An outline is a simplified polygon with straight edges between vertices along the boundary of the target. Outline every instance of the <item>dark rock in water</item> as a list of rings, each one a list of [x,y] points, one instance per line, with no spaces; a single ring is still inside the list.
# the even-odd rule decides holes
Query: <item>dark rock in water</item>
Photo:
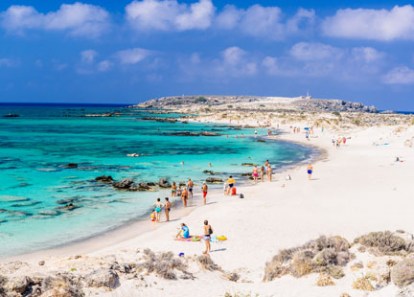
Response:
[[[162,188],[170,188],[171,186],[171,184],[165,179],[161,178],[159,181],[159,186]]]
[[[143,182],[144,183],[139,183],[138,185],[140,189],[146,190],[150,190],[151,188],[148,184]]]
[[[16,118],[20,116],[21,115],[11,113],[3,115],[4,118]]]
[[[151,187],[155,187],[157,184],[153,182],[147,182],[146,184]]]
[[[112,185],[114,188],[122,190],[128,190],[134,183],[132,179],[124,179],[118,182],[114,182]]]
[[[266,143],[265,142],[267,141],[263,139],[257,139],[256,142]]]
[[[8,222],[8,220],[2,219],[0,219],[0,224]],[[0,294],[0,296],[1,296],[1,295]]]
[[[215,177],[209,177],[206,179],[206,183],[222,183],[224,182],[223,179]]]
[[[32,206],[42,203],[39,201],[28,201],[30,202],[16,203],[11,205],[11,207],[25,207]]]
[[[179,182],[179,184],[177,184],[181,187],[184,186],[184,188],[187,184],[184,182]]]
[[[254,166],[258,166],[256,164],[252,163],[243,163],[240,165],[245,166],[249,166],[253,167]]]
[[[142,119],[138,118],[138,120],[151,121],[161,122],[165,122],[174,123],[178,121],[177,119],[173,118],[167,118],[151,117],[143,117]]]
[[[0,209],[0,213],[3,213],[8,211],[5,209]]]
[[[115,181],[113,180],[112,176],[108,176],[102,175],[104,176],[99,176],[95,178],[95,181],[97,181],[105,183],[111,183]]]
[[[119,286],[119,278],[117,273],[111,269],[100,269],[94,271],[87,275],[85,277],[86,284],[90,287],[100,288],[101,287],[113,289]]]
[[[241,176],[243,177],[250,176],[253,174],[249,172],[250,173],[242,173]]]
[[[8,215],[9,214],[13,216],[21,217],[25,217],[32,216],[32,213],[23,211],[8,211]]]
[[[76,163],[67,163],[65,167],[69,169],[78,168],[78,164]]]
[[[0,195],[0,202],[18,202],[29,201],[30,199],[26,197],[19,196],[5,195]]]
[[[64,206],[58,207],[58,209],[66,211],[73,211],[73,210],[81,207],[73,204],[74,203],[70,203]]]
[[[71,198],[69,199],[61,199],[55,202],[58,204],[69,204],[74,202],[78,199]]]
[[[207,174],[212,175],[219,174],[211,170],[205,170],[204,169],[203,174]]]

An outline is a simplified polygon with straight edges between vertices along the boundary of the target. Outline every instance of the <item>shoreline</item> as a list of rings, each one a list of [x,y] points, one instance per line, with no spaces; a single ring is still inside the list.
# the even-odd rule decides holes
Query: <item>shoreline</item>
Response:
[[[104,231],[79,239],[47,248],[15,255],[2,257],[0,254],[0,263],[18,260],[27,261],[34,258],[45,258],[44,255],[48,255],[48,257],[67,257],[74,256],[78,254],[92,253],[98,250],[105,249],[117,244],[127,241],[135,236],[139,236],[152,231],[162,228],[166,220],[159,223],[151,222],[148,225],[148,218],[151,213],[150,209],[148,212],[134,219],[132,219],[112,229]],[[320,147],[299,141],[295,141],[283,138],[284,132],[280,134],[271,136],[264,135],[259,137],[266,140],[290,143],[306,147],[311,148],[312,152],[307,159],[282,166],[278,169],[274,170],[273,175],[282,174],[290,170],[294,170],[310,162],[318,162],[327,158],[327,151]],[[169,221],[182,221],[198,207],[202,207],[204,205],[190,205],[186,208],[182,207],[182,203],[180,198],[173,201],[169,198],[173,205],[173,209],[178,216]],[[242,188],[258,186],[262,184],[262,181],[255,184],[247,177],[238,180],[239,184],[237,198]],[[221,189],[210,189],[207,197],[212,197],[223,196]],[[199,202],[203,199],[197,195],[197,201]],[[211,122],[208,124],[223,124],[218,122]],[[162,210],[162,219],[166,215]],[[253,142],[255,137],[251,137]],[[231,124],[226,126],[230,128]],[[171,190],[167,189],[167,193]]]

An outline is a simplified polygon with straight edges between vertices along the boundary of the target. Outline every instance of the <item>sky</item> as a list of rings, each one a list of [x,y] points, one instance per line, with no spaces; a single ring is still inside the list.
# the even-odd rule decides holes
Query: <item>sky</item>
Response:
[[[352,1],[303,0],[259,1],[221,1],[204,0],[194,1],[158,0],[112,1],[84,0],[84,2],[40,1],[19,1],[1,0],[0,5],[0,102],[113,103],[135,103],[158,97],[174,95],[249,95],[294,97],[309,94],[315,98],[338,99],[357,101],[383,109],[414,110],[414,6],[407,2],[394,2],[382,0]]]

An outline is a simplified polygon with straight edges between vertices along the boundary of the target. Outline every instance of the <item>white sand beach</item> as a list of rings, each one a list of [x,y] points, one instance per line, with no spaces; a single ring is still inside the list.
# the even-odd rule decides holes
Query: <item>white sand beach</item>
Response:
[[[274,174],[273,182],[260,182],[256,185],[238,187],[238,192],[244,194],[244,199],[234,196],[225,196],[221,193],[208,194],[208,205],[201,206],[201,191],[196,186],[194,202],[190,200],[191,207],[185,212],[172,209],[171,222],[155,224],[149,221],[130,225],[104,236],[97,237],[86,242],[51,251],[44,251],[11,259],[4,259],[0,274],[27,275],[35,271],[45,275],[52,271],[70,271],[74,274],[81,274],[102,266],[115,257],[118,263],[135,262],[144,249],[150,249],[155,252],[172,252],[175,256],[182,252],[189,258],[202,253],[204,246],[201,242],[182,242],[173,240],[180,222],[185,222],[190,228],[191,234],[202,234],[203,219],[208,219],[214,230],[214,235],[227,235],[227,241],[212,244],[211,259],[226,272],[236,272],[240,277],[237,282],[228,281],[220,271],[207,271],[189,265],[195,279],[166,280],[149,273],[141,275],[120,275],[120,282],[116,289],[89,289],[86,294],[104,296],[284,296],[325,297],[340,296],[345,292],[351,296],[394,296],[399,290],[393,283],[370,292],[353,289],[352,284],[364,271],[350,269],[353,262],[370,257],[364,254],[353,260],[344,268],[345,277],[334,281],[332,286],[320,287],[315,284],[318,274],[313,273],[297,278],[288,275],[268,282],[263,282],[265,264],[280,250],[301,245],[322,235],[341,235],[351,243],[355,237],[372,231],[399,230],[414,233],[412,174],[414,159],[413,148],[406,145],[414,134],[414,127],[389,126],[365,128],[355,128],[341,132],[327,129],[316,129],[308,141],[303,133],[293,134],[289,125],[281,125],[281,129],[286,133],[276,138],[315,146],[325,151],[323,158],[313,164],[314,173],[309,181],[306,172],[306,164]],[[339,136],[347,136],[347,143],[338,148],[332,145],[331,139]],[[11,273],[12,267],[16,268],[16,262],[4,264],[16,260],[26,261],[28,265],[17,265],[18,269]],[[39,261],[45,261],[45,265],[39,266]],[[284,179],[289,174],[292,180]],[[397,155],[401,161],[396,162]]]

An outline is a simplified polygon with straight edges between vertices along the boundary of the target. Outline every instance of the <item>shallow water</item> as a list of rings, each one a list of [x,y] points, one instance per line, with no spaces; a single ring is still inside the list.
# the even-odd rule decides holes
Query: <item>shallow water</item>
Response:
[[[211,170],[220,173],[214,176],[225,178],[229,173],[236,175],[251,171],[250,167],[241,166],[242,162],[262,164],[268,158],[275,170],[307,159],[313,152],[308,148],[284,142],[257,142],[252,129],[238,130],[220,125],[210,125],[191,123],[168,123],[142,120],[143,117],[173,117],[178,115],[167,115],[149,114],[145,111],[129,109],[117,106],[52,106],[0,105],[0,252],[2,256],[13,255],[54,246],[81,239],[116,227],[126,222],[140,217],[149,211],[157,197],[165,197],[170,191],[154,192],[126,192],[116,191],[110,186],[94,182],[94,178],[101,175],[110,175],[115,179],[132,178],[136,181],[157,182],[161,177],[173,181],[184,181],[191,177],[196,183],[196,192],[207,176],[202,170]],[[183,131],[200,132],[205,131],[218,132],[221,136],[174,136],[169,134]],[[121,111],[122,116],[106,117],[83,117],[87,114],[110,112]],[[80,207],[69,212],[60,207],[71,202]],[[9,113],[20,114],[15,118],[5,118],[1,116]],[[68,163],[78,163],[78,168],[66,168]],[[131,153],[141,154],[138,158],[126,157]],[[265,134],[265,130],[259,130],[259,134]]]

